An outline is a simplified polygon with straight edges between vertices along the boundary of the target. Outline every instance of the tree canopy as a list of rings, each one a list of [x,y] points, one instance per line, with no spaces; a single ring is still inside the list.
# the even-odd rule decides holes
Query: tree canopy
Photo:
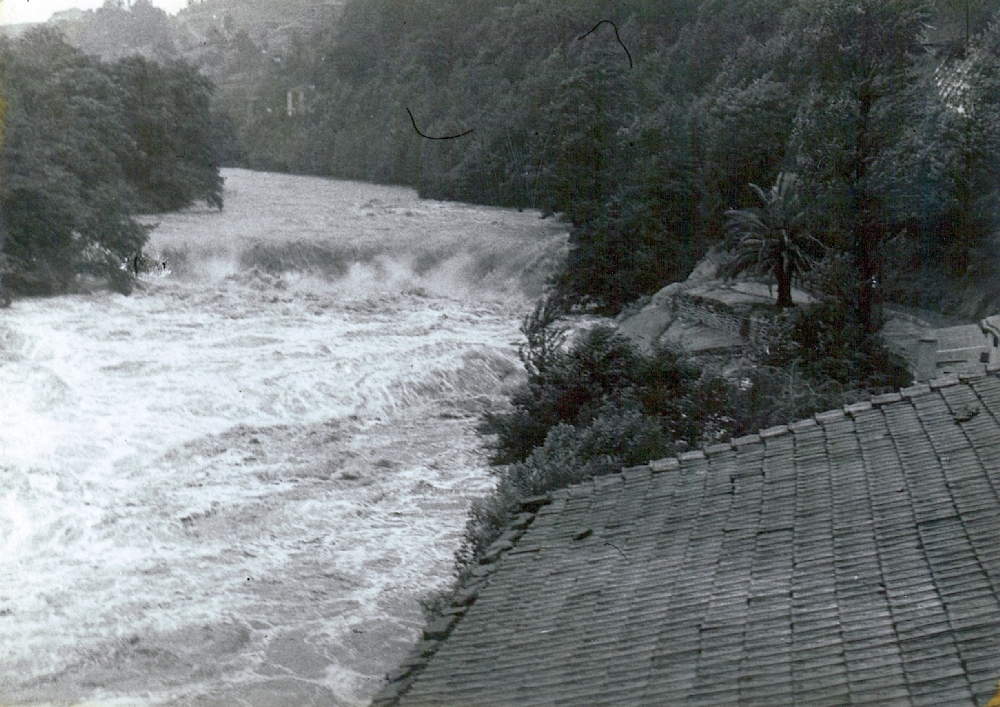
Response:
[[[730,269],[733,275],[746,271],[773,277],[778,287],[777,307],[781,308],[793,306],[791,287],[793,279],[801,279],[811,268],[823,245],[805,229],[806,214],[802,208],[797,174],[782,172],[768,193],[755,184],[750,185],[760,198],[762,206],[727,211],[728,225],[734,237],[734,256]]]
[[[181,207],[201,198],[221,208],[221,180],[211,152],[208,106],[211,87],[187,64],[162,65],[130,58],[111,65],[73,49],[56,29],[42,28],[28,32],[19,39],[0,41],[0,69],[5,101],[4,139],[0,156],[3,179],[0,183],[0,273],[6,286],[22,293],[43,294],[70,291],[81,274],[105,279],[123,293],[131,290],[131,278],[123,263],[141,253],[147,234],[133,214]]]

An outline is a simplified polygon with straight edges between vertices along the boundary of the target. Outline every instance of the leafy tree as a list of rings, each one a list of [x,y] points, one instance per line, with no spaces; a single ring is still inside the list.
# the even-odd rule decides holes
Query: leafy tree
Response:
[[[26,33],[20,40],[0,46],[0,59],[8,109],[5,120],[6,138],[3,146],[2,223],[3,237],[1,270],[5,280],[14,290],[43,294],[70,290],[75,275],[87,273],[108,278],[119,290],[128,291],[131,285],[118,266],[145,242],[145,231],[129,215],[135,196],[120,166],[130,144],[122,139],[120,92],[97,59],[84,56],[67,45],[56,31],[44,28]]]
[[[222,183],[212,143],[212,122],[210,114],[211,84],[190,64],[175,61],[161,66],[138,55],[118,61],[112,68],[113,76],[123,92],[122,109],[126,132],[136,147],[125,159],[125,172],[136,188],[143,207],[150,210],[161,211],[176,209],[200,199],[222,209]]]
[[[581,430],[605,430],[599,436],[604,446],[617,444],[620,450],[629,447],[626,431],[619,438],[608,434],[608,430],[642,430],[643,439],[661,446],[687,448],[726,433],[728,396],[724,382],[671,352],[663,350],[650,359],[639,354],[629,340],[616,335],[614,330],[600,326],[583,334],[569,348],[557,348],[563,337],[557,322],[547,318],[544,306],[527,319],[523,330],[529,336],[521,355],[530,378],[512,397],[512,410],[487,414],[480,431],[497,436],[494,464],[522,463],[549,438],[556,426],[565,425]]]
[[[799,172],[817,194],[818,204],[834,222],[833,228],[847,235],[858,276],[857,307],[861,325],[872,334],[878,328],[878,292],[883,278],[881,252],[885,241],[892,229],[892,216],[887,197],[895,189],[892,147],[905,129],[910,87],[917,78],[916,63],[930,6],[922,0],[826,0],[818,3],[802,3],[792,17],[794,59],[792,66],[805,80],[794,139]]]
[[[782,172],[769,191],[765,192],[755,184],[750,185],[762,202],[762,207],[727,211],[728,225],[735,241],[734,255],[730,265],[731,274],[745,272],[773,276],[778,288],[777,307],[792,307],[791,285],[811,269],[817,251],[822,249],[822,244],[807,232],[805,216],[801,203],[797,174]]]
[[[132,217],[139,208],[181,207],[200,197],[221,205],[221,181],[211,159],[207,86],[188,66],[158,67],[138,58],[110,66],[69,46],[58,31],[47,27],[30,31],[16,40],[0,40],[0,59],[6,106],[4,139],[0,156],[0,274],[6,286],[23,293],[54,294],[73,290],[79,276],[97,277],[125,294],[132,289],[132,278],[125,262],[140,256],[149,231]],[[142,113],[140,84],[147,79],[147,105],[153,102],[150,92],[155,90],[156,115]]]
[[[74,35],[74,44],[89,54],[97,54],[107,61],[138,54],[161,61],[176,59],[178,53],[175,38],[176,34],[170,16],[147,0],[105,0],[104,5],[92,12],[87,12],[78,23],[67,23],[66,29]]]
[[[934,234],[941,246],[945,272],[956,279],[966,276],[978,265],[988,268],[992,263],[983,256],[983,243],[996,223],[997,209],[997,189],[1000,185],[1000,167],[996,159],[1000,145],[1000,58],[996,55],[997,29],[993,27],[988,33],[974,39],[966,55],[947,60],[934,72],[938,90],[933,92],[925,120],[929,134],[925,139],[929,150],[934,150],[932,167],[939,192],[940,210]]]

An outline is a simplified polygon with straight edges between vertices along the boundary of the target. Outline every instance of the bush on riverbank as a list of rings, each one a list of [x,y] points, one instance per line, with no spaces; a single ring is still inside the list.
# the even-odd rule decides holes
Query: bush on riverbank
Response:
[[[521,349],[521,357],[529,376],[527,383],[511,396],[512,410],[487,414],[480,429],[483,433],[497,435],[492,463],[499,465],[526,462],[533,451],[545,444],[552,429],[560,425],[583,429],[623,414],[636,413],[646,418],[654,419],[672,444],[691,446],[726,429],[724,411],[725,385],[720,378],[707,374],[670,351],[661,351],[651,358],[641,355],[630,341],[617,335],[612,328],[600,326],[582,333],[574,344],[566,349],[557,346],[564,338],[557,321],[551,318],[551,304],[539,306],[521,325],[527,341]]]

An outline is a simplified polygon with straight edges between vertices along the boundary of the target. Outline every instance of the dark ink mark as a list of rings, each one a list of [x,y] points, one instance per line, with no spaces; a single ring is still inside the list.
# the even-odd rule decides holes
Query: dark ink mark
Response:
[[[405,108],[410,118],[415,131],[422,137],[433,140],[447,140],[459,138],[472,133],[474,129],[470,129],[459,134],[441,137],[435,137],[429,136],[421,132],[417,126],[413,115],[409,108]]]
[[[588,32],[578,38],[578,40],[582,40],[597,29],[600,25],[606,23],[611,25],[614,29],[616,39],[625,51],[629,61],[630,68],[633,68],[633,63],[631,55],[625,44],[624,44],[620,38],[617,27],[611,20],[601,20]]]
[[[574,535],[574,540],[577,541],[582,540],[588,537],[593,533],[592,529],[587,529]]]
[[[628,559],[624,552],[614,544],[609,542],[605,542],[605,545],[609,545],[617,550],[622,556],[627,561],[629,560]]]

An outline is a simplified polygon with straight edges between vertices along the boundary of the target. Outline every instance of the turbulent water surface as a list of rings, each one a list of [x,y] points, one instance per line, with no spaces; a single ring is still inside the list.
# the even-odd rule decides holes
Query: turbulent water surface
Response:
[[[108,293],[17,301],[0,316],[0,704],[363,705],[420,632],[420,596],[446,581],[471,499],[487,493],[491,484],[474,424],[482,408],[499,402],[519,374],[514,348],[519,320],[565,246],[564,228],[533,213],[418,200],[410,189],[228,170],[225,211],[201,209],[159,217],[149,250],[160,260],[131,297]]]

